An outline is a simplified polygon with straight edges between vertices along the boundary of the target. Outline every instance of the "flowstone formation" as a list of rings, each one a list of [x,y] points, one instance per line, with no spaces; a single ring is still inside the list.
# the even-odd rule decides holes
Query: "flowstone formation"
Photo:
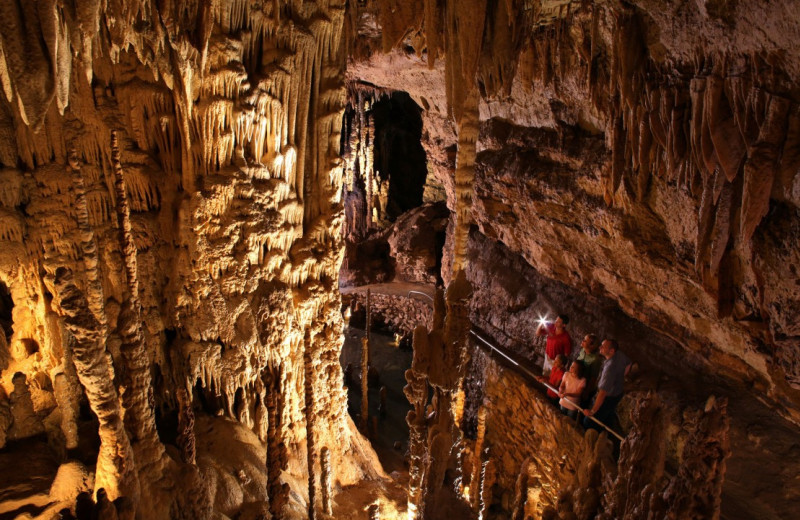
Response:
[[[5,389],[0,411],[3,444],[46,431],[48,443],[65,457],[80,456],[94,471],[93,492],[103,489],[110,503],[133,503],[138,518],[207,518],[213,511],[234,515],[245,502],[260,503],[277,518],[283,517],[291,485],[308,478],[291,500],[307,501],[308,511],[330,510],[330,485],[344,486],[374,472],[348,422],[338,359],[342,337],[337,281],[342,252],[342,169],[338,154],[345,91],[343,83],[345,2],[229,2],[178,1],[3,2],[0,6],[0,163],[0,320],[0,381]],[[233,419],[266,442],[266,485],[251,487],[252,475],[226,476],[201,448],[215,429],[194,423],[197,411]],[[86,449],[99,435],[99,454]],[[57,512],[61,504],[53,500],[46,507]]]

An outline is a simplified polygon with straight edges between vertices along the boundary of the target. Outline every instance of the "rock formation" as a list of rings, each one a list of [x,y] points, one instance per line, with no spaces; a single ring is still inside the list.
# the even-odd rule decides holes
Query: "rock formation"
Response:
[[[66,431],[76,403],[87,399],[101,436],[94,489],[104,488],[112,502],[119,496],[131,497],[140,515],[164,519],[181,499],[172,492],[184,463],[192,463],[191,432],[180,431],[183,456],[173,458],[163,439],[175,439],[176,431],[164,431],[159,418],[180,411],[182,429],[191,428],[192,406],[241,420],[248,427],[262,402],[254,390],[270,374],[265,390],[270,449],[270,493],[278,504],[286,460],[304,453],[307,423],[314,421],[331,453],[332,471],[339,483],[353,482],[367,465],[352,450],[338,365],[341,323],[335,282],[341,257],[341,168],[338,145],[344,99],[344,3],[272,2],[257,6],[237,0],[213,3],[173,2],[3,3],[0,73],[4,93],[0,107],[0,202],[0,279],[10,298],[9,339],[3,334],[3,385],[8,385],[16,371],[28,375],[77,372],[81,393],[55,392]],[[304,414],[303,375],[304,350],[313,368],[314,413]],[[303,336],[311,327],[313,341],[304,347]],[[84,445],[70,432],[68,446]]]
[[[428,518],[472,509],[474,517],[647,518],[788,517],[797,499],[800,469],[789,467],[748,487],[744,479],[795,457],[800,411],[800,103],[800,9],[792,0],[609,1],[214,0],[4,0],[0,10],[0,458],[17,466],[25,453],[44,451],[54,458],[0,487],[31,486],[19,496],[0,495],[0,511],[53,516],[64,510],[113,518],[310,517],[350,513]],[[540,397],[518,367],[539,357],[534,339],[537,321],[558,312],[571,313],[573,338],[590,331],[618,339],[640,368],[619,411],[619,460],[605,437],[583,432]],[[412,366],[406,371],[410,454],[406,495],[397,499],[365,438],[369,424],[369,341],[363,346],[361,434],[348,417],[340,358],[344,336],[340,283],[348,305],[365,304],[398,334],[414,336]],[[93,496],[36,489],[79,463],[87,467],[73,488]],[[500,362],[469,341],[475,325],[516,358]],[[386,295],[371,287],[388,282],[403,288]],[[423,284],[422,300],[410,298],[408,284]]]

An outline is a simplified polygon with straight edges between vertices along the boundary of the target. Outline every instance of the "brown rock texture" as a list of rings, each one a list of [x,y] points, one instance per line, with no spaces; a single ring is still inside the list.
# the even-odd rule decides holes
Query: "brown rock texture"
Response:
[[[76,447],[73,404],[86,397],[99,422],[101,444],[95,488],[105,488],[111,501],[122,495],[132,498],[140,516],[167,518],[175,509],[204,517],[211,509],[172,492],[181,480],[189,491],[199,484],[196,470],[182,465],[195,462],[192,409],[224,414],[270,438],[270,492],[279,504],[281,471],[312,474],[320,445],[329,447],[333,479],[341,485],[356,481],[370,467],[361,455],[353,455],[338,357],[342,339],[337,281],[342,252],[342,165],[338,158],[341,115],[344,108],[344,2],[269,2],[257,5],[238,0],[217,2],[3,2],[0,14],[0,99],[0,277],[3,293],[2,384],[8,391],[15,373],[46,382],[37,386],[33,402],[48,403],[34,418],[59,406],[64,442]],[[156,410],[179,414],[181,456],[163,444],[177,432],[157,431]],[[18,419],[10,432],[23,436],[35,433]],[[14,393],[12,416],[27,409]],[[286,457],[311,463],[288,466]],[[73,382],[81,381],[77,396],[71,393]]]
[[[700,10],[678,2],[588,5],[574,2],[526,10],[515,3],[488,4],[473,1],[460,10],[449,4],[426,4],[426,9],[393,11],[366,8],[360,19],[364,36],[371,16],[391,26],[383,42],[395,42],[404,33],[406,49],[416,50],[421,59],[401,52],[358,60],[347,72],[352,79],[369,78],[378,88],[404,90],[423,107],[424,135],[441,150],[459,141],[440,119],[447,109],[459,119],[468,96],[470,72],[481,83],[480,132],[477,139],[472,220],[484,235],[509,247],[541,272],[589,294],[616,299],[627,314],[712,361],[708,370],[751,381],[770,399],[797,399],[793,385],[798,343],[794,331],[797,296],[792,296],[798,261],[794,232],[797,215],[794,115],[798,100],[795,85],[800,56],[786,50],[800,29],[792,2],[704,4]],[[436,168],[452,211],[458,199],[453,169]],[[444,53],[445,67],[422,70]],[[432,103],[443,84],[448,97]]]
[[[42,432],[59,457],[77,456],[94,463],[94,497],[81,501],[100,515],[130,518],[290,517],[318,515],[317,496],[382,473],[347,416],[339,359],[343,334],[339,286],[416,282],[440,286],[432,318],[428,305],[393,295],[375,300],[396,330],[415,333],[415,354],[406,392],[412,404],[409,517],[439,514],[447,484],[468,496],[476,516],[489,514],[495,481],[501,506],[518,517],[701,518],[728,516],[788,517],[799,495],[795,466],[781,468],[781,487],[762,479],[743,490],[763,450],[765,466],[796,457],[800,402],[800,10],[794,0],[619,1],[355,0],[213,0],[3,0],[0,11],[0,443],[38,443]],[[470,361],[469,330],[476,323],[504,345],[532,360],[536,319],[559,311],[571,314],[575,339],[587,331],[617,337],[642,370],[620,420],[628,434],[615,467],[605,439],[581,435],[512,375],[483,359]],[[486,397],[488,403],[478,445],[467,437]],[[236,439],[234,454],[219,453],[224,431]],[[258,461],[258,469],[233,470],[244,459]],[[581,452],[586,465],[562,456]],[[320,510],[334,511],[327,496]]]
[[[362,39],[354,44],[347,79],[384,92],[403,90],[422,108],[423,140],[433,174],[453,215],[442,261],[442,277],[447,285],[463,264],[474,289],[469,318],[503,344],[533,359],[539,357],[534,333],[538,318],[564,311],[571,316],[573,340],[591,332],[618,339],[644,370],[638,384],[697,408],[712,394],[728,398],[723,415],[730,416],[730,437],[740,439],[728,460],[722,502],[726,516],[785,516],[797,489],[747,491],[737,482],[747,474],[759,474],[758,444],[769,444],[769,458],[779,467],[797,431],[800,403],[797,384],[798,336],[798,183],[796,123],[800,58],[791,42],[800,34],[798,7],[791,2],[544,2],[427,2],[412,7],[366,1],[350,21]],[[473,132],[463,124],[472,112],[471,92],[476,83],[479,91],[475,156],[467,152]],[[465,258],[464,219],[472,226]],[[469,422],[477,409],[467,400]],[[685,441],[686,429],[671,419]],[[472,173],[460,170],[470,160]],[[636,408],[628,401],[624,415]]]

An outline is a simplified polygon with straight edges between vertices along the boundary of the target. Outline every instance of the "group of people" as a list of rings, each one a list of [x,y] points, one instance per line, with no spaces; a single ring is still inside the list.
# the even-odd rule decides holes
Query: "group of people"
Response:
[[[616,408],[622,397],[624,389],[624,381],[631,368],[631,361],[623,352],[619,351],[617,341],[613,339],[606,339],[600,342],[595,334],[587,334],[581,343],[581,349],[572,361],[572,340],[566,328],[569,322],[569,316],[559,315],[553,323],[543,322],[537,330],[537,335],[546,336],[546,343],[543,367],[544,376],[540,380],[548,382],[549,386],[559,389],[557,393],[548,389],[548,395],[560,408],[563,413],[575,419],[579,412],[583,414],[582,423],[585,428],[601,429],[591,416],[610,427],[616,412]]]

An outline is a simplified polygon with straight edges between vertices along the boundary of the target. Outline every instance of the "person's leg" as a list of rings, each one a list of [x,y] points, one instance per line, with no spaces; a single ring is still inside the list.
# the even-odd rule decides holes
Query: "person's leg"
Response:
[[[589,417],[585,415],[581,411],[579,423],[586,429],[603,429]],[[593,405],[596,398],[596,392],[588,401],[588,402],[582,405],[583,409],[591,409]]]
[[[612,429],[616,412],[616,408],[621,399],[622,395],[618,396],[607,396],[600,408],[595,415],[596,418],[610,428]],[[601,428],[598,424],[597,429]]]

